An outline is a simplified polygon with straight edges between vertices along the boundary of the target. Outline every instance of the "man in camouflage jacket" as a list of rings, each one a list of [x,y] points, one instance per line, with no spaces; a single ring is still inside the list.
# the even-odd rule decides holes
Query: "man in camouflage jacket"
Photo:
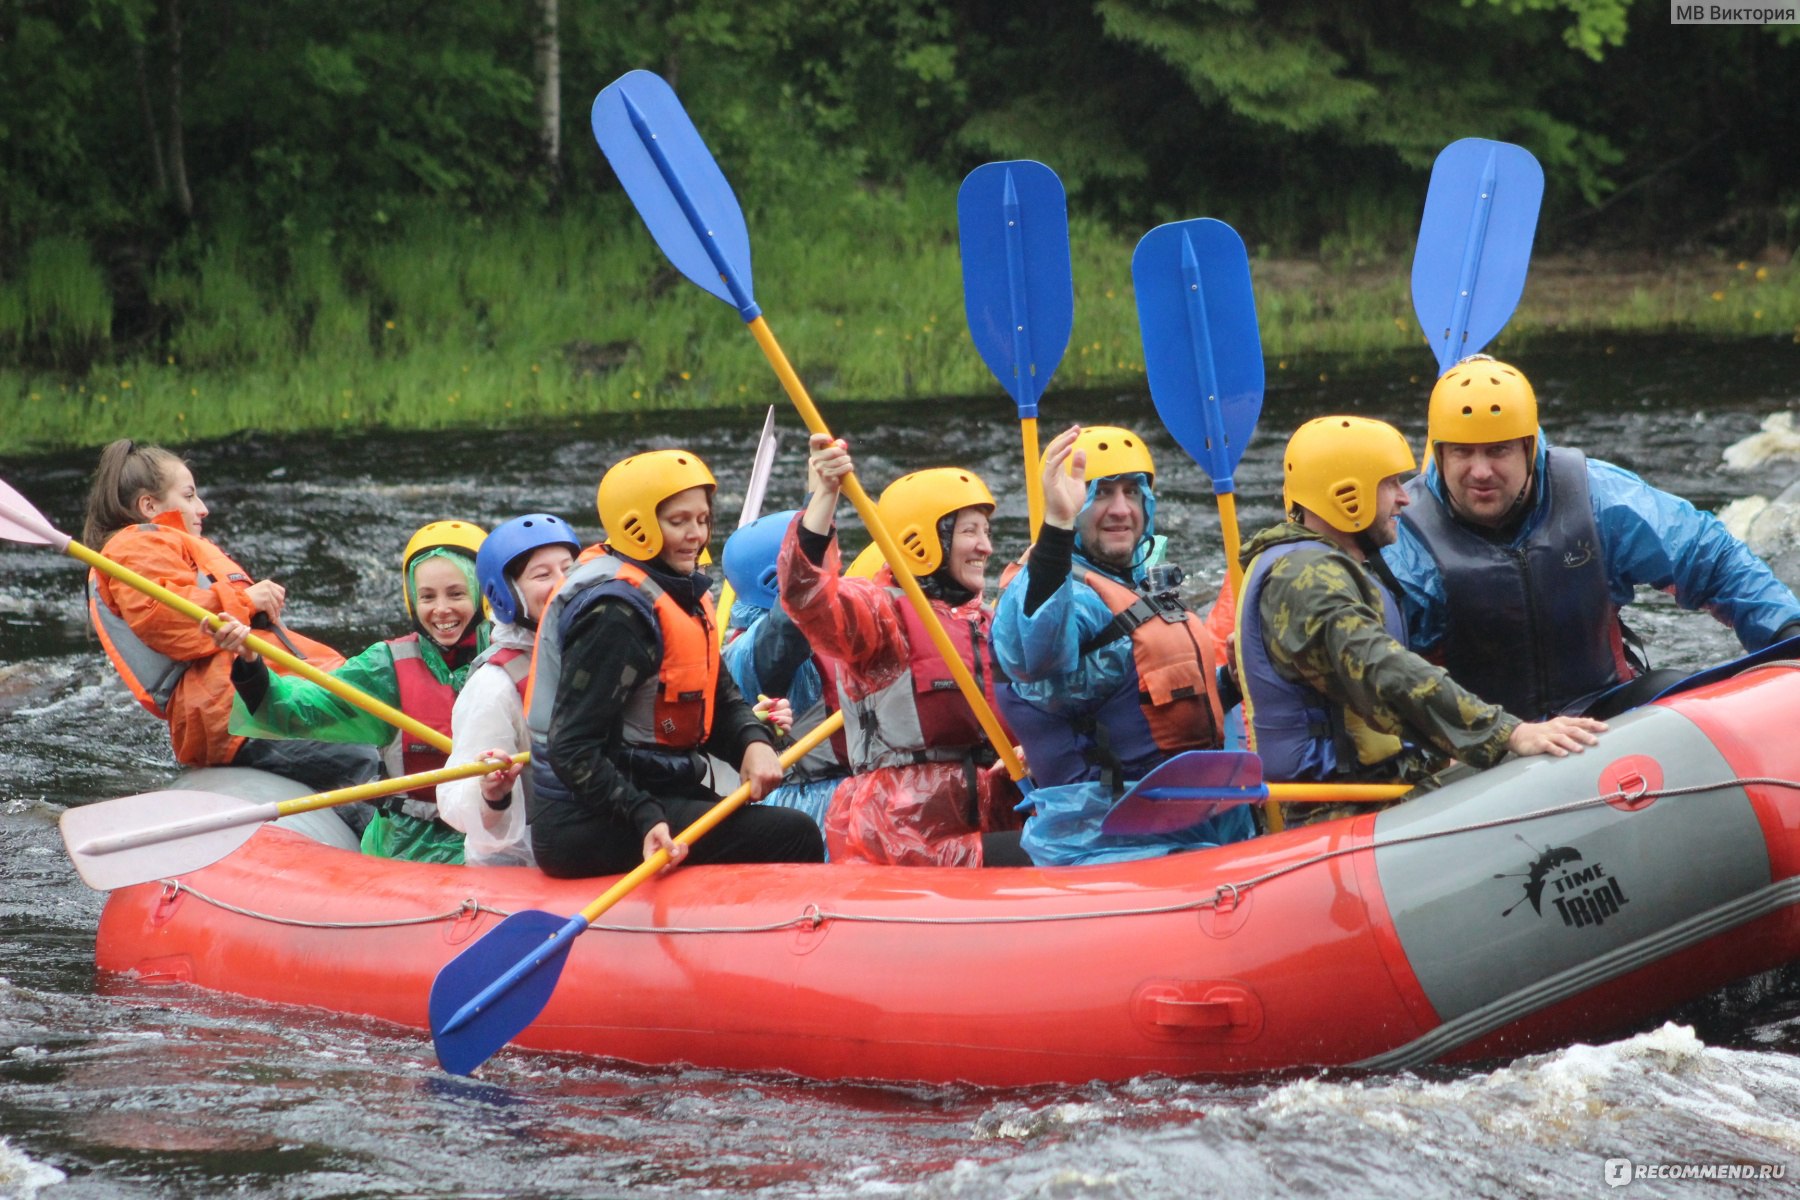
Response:
[[[1478,768],[1494,765],[1508,753],[1565,755],[1593,744],[1605,724],[1580,717],[1527,723],[1457,685],[1446,672],[1406,649],[1399,603],[1380,580],[1380,546],[1393,542],[1398,515],[1408,500],[1402,483],[1416,463],[1401,434],[1386,424],[1358,417],[1330,417],[1308,422],[1290,440],[1284,463],[1286,521],[1260,533],[1244,548],[1245,584],[1235,641],[1235,658],[1251,744],[1264,758],[1265,777],[1274,780],[1420,780],[1454,758]]]

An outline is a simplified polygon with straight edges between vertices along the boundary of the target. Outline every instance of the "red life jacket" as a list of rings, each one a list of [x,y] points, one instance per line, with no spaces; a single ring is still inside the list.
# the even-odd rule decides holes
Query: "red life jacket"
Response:
[[[501,667],[513,682],[523,704],[530,683],[532,660],[530,653],[516,647],[505,647],[495,650],[487,656],[485,663]]]
[[[970,757],[976,747],[987,747],[987,737],[918,614],[897,587],[889,592],[901,599],[898,608],[907,635],[908,657],[905,669],[887,685],[856,701],[840,689],[850,761],[856,771],[926,762],[958,761]],[[993,708],[996,704],[991,646],[988,635],[992,612],[980,607],[971,608],[967,616],[954,616],[945,607],[936,610],[950,641]]]
[[[422,656],[419,645],[420,636],[417,632],[387,641],[392,656],[399,696],[399,707],[404,713],[449,737],[452,731],[452,714],[455,698],[454,689],[434,676]],[[447,755],[406,731],[400,731],[403,772],[409,775],[441,768],[446,765]],[[404,794],[407,798],[435,805],[436,788],[428,786]]]

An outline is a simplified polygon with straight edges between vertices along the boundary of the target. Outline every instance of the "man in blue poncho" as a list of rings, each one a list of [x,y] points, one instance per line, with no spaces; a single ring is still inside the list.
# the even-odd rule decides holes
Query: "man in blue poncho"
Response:
[[[1039,865],[1127,860],[1240,840],[1255,833],[1251,812],[1241,806],[1182,833],[1158,836],[1102,835],[1100,822],[1127,786],[1176,752],[1220,747],[1223,719],[1209,634],[1199,618],[1181,604],[1172,567],[1151,568],[1155,538],[1154,462],[1140,437],[1120,427],[1072,427],[1050,443],[1043,458],[1044,522],[1026,567],[1002,595],[993,629],[997,659],[1011,681],[998,691],[1006,717],[1022,743],[1037,787],[1021,845]]]
[[[1462,361],[1438,381],[1429,400],[1427,469],[1411,482],[1398,540],[1384,555],[1401,592],[1411,649],[1441,660],[1460,685],[1530,721],[1558,713],[1608,717],[1651,699],[1683,673],[1651,670],[1630,648],[1620,613],[1640,584],[1670,591],[1683,608],[1704,609],[1731,626],[1746,649],[1755,650],[1800,633],[1800,602],[1763,562],[1713,516],[1619,468],[1565,447],[1550,447],[1540,433],[1535,392],[1521,371],[1484,355]]]

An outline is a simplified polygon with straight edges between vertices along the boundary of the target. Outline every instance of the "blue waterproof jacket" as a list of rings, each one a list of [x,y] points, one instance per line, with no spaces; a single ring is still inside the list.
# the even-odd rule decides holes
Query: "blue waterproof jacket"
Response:
[[[1081,554],[1078,542],[1069,577],[1032,615],[1023,611],[1028,580],[1022,572],[1001,595],[992,629],[996,658],[1008,678],[1013,700],[1073,720],[1090,715],[1118,692],[1135,671],[1131,638],[1120,637],[1082,656],[1079,649],[1113,621],[1113,613],[1082,576],[1099,568]],[[1039,866],[1130,860],[1237,841],[1255,835],[1253,819],[1248,807],[1234,809],[1182,833],[1155,837],[1120,837],[1100,834],[1100,823],[1117,798],[1104,782],[1097,780],[1040,786],[1030,794],[1037,811],[1026,823],[1021,845]],[[1153,502],[1145,486],[1146,540],[1152,538]],[[1132,569],[1132,585],[1142,581],[1153,553]]]
[[[1745,544],[1730,534],[1714,515],[1697,510],[1690,502],[1650,486],[1634,473],[1591,457],[1587,461],[1588,494],[1611,602],[1619,610],[1631,601],[1637,584],[1671,591],[1681,608],[1706,610],[1733,629],[1746,650],[1757,650],[1773,641],[1781,628],[1800,620],[1800,601]],[[1449,627],[1444,579],[1431,552],[1403,519],[1396,542],[1383,555],[1401,588],[1410,648],[1426,655],[1440,649]],[[1538,486],[1531,511],[1509,544],[1515,548],[1526,541],[1548,516],[1551,499],[1546,488]],[[1443,481],[1434,460],[1426,465],[1423,483],[1438,503],[1447,504]],[[1546,479],[1548,444],[1539,434],[1535,479]]]
[[[722,664],[747,700],[761,695],[786,696],[796,718],[795,737],[808,731],[799,727],[799,719],[822,702],[822,681],[818,667],[809,660],[796,667],[786,687],[760,679],[756,661],[761,631],[767,628],[771,610],[751,605],[740,599],[734,603],[731,614],[732,625],[743,630],[722,651]],[[847,771],[840,769],[826,778],[794,779],[798,772],[790,772],[789,779],[770,792],[761,803],[796,809],[807,814],[822,827],[833,794]],[[810,764],[819,752],[801,761]],[[830,743],[825,744],[824,753],[830,754]]]

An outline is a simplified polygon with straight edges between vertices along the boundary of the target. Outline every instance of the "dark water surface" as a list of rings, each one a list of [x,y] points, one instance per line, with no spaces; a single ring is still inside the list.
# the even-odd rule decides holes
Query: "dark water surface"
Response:
[[[56,555],[8,545],[0,554],[0,1197],[265,1197],[735,1195],[845,1197],[1736,1195],[1792,1194],[1800,1172],[1800,973],[1750,980],[1629,1039],[1501,1064],[1362,1078],[1307,1077],[1222,1084],[1163,1080],[1023,1092],[816,1083],[688,1070],[635,1070],[555,1056],[501,1054],[473,1082],[443,1076],[423,1035],[368,1021],[96,977],[91,952],[102,896],[83,887],[65,858],[54,822],[67,806],[173,785],[164,729],[132,704],[86,633],[78,567]],[[354,649],[402,625],[395,557],[413,527],[457,516],[488,523],[535,508],[558,512],[594,534],[593,489],[603,468],[632,449],[681,443],[705,456],[721,480],[721,522],[734,523],[761,411],[620,417],[529,432],[228,440],[187,450],[212,513],[207,532],[248,565],[287,584],[292,624]],[[1800,348],[1783,341],[1740,345],[1663,341],[1538,345],[1522,362],[1540,388],[1547,431],[1713,510],[1742,495],[1776,495],[1800,473],[1792,461],[1737,474],[1720,469],[1720,452],[1772,412],[1800,407]],[[826,413],[851,440],[871,486],[914,468],[952,462],[979,470],[1003,496],[995,540],[1003,556],[1022,548],[1025,519],[1016,422],[999,392],[974,400],[840,406]],[[1390,418],[1422,442],[1426,355],[1307,379],[1274,372],[1259,433],[1236,476],[1245,535],[1277,518],[1280,446],[1300,420],[1336,410]],[[1205,597],[1223,573],[1210,481],[1165,436],[1145,395],[1053,394],[1043,407],[1045,441],[1064,420],[1128,424],[1147,434],[1159,463],[1159,522]],[[1648,596],[1633,616],[1659,666],[1697,667],[1735,654],[1735,640],[1711,621]],[[0,475],[75,533],[92,452],[0,462]],[[1783,1165],[1786,1182],[1639,1182],[1614,1192],[1603,1183],[1603,1162],[1614,1158]],[[767,508],[799,503],[804,432],[783,404],[784,446]]]

